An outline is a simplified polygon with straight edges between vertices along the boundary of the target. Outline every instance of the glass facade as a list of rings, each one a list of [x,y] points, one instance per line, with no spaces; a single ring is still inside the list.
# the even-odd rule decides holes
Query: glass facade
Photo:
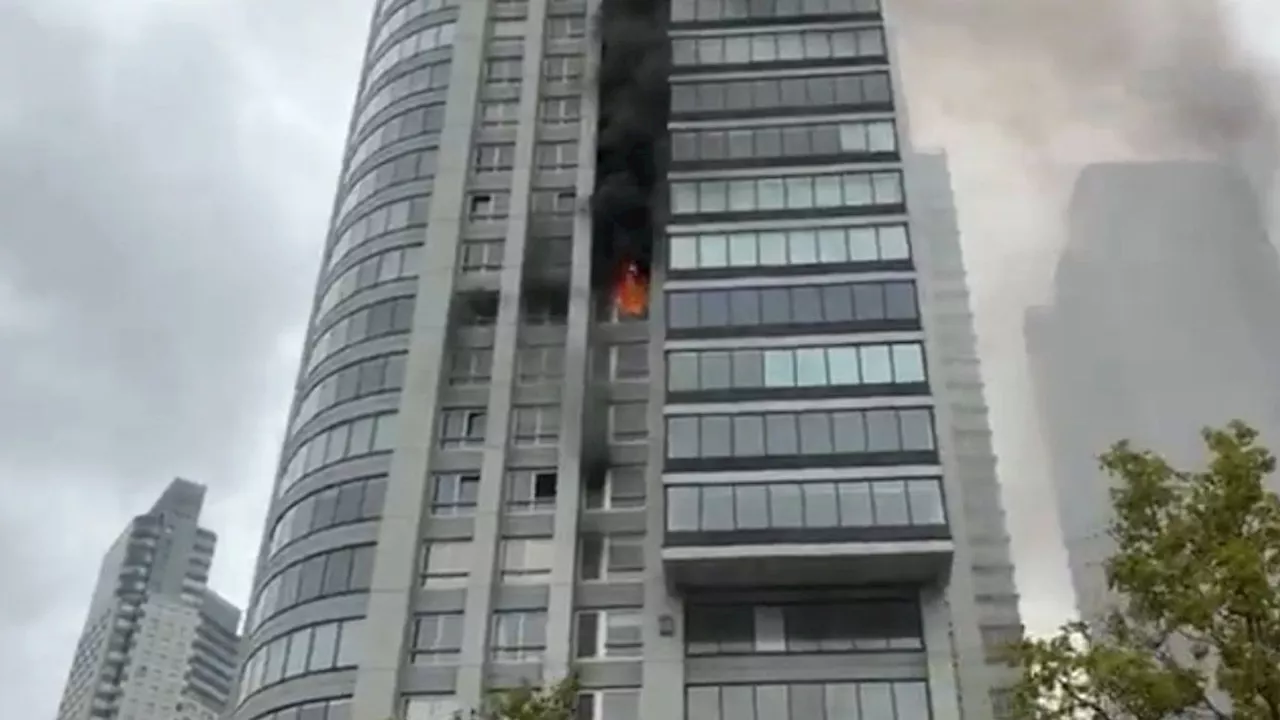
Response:
[[[928,253],[935,234],[917,219],[908,129],[896,105],[889,39],[877,0],[672,0],[654,19],[670,41],[668,153],[661,159],[649,304],[642,317],[619,317],[611,305],[588,207],[601,143],[597,78],[615,71],[594,25],[602,0],[383,0],[376,11],[299,382],[252,601],[248,658],[234,720],[401,718],[440,720],[498,690],[579,672],[579,720],[715,719],[950,720],[991,717],[991,684],[981,646],[976,594],[948,583],[966,538],[951,529],[957,515],[1002,538],[1002,516],[973,518],[950,453],[953,418],[945,395],[950,366],[936,350]]]

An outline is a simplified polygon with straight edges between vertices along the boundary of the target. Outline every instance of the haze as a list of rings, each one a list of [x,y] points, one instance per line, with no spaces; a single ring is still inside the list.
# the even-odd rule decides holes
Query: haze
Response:
[[[32,717],[52,717],[101,553],[120,527],[176,474],[210,485],[209,523],[222,535],[212,583],[236,602],[245,602],[332,195],[371,3],[367,0],[0,0],[0,392],[0,567],[7,579],[0,597],[0,640],[14,651],[0,657],[0,693],[22,701]],[[1280,29],[1280,6],[1266,0],[1242,0],[1220,7],[1209,0],[899,0],[889,11],[900,30],[915,142],[948,150],[956,190],[1026,624],[1046,632],[1072,612],[1070,592],[1026,370],[1022,325],[1027,306],[1044,301],[1063,235],[1062,209],[1079,166],[1095,161],[1176,157],[1211,157],[1243,167],[1268,199],[1277,156],[1276,99],[1266,89],[1280,87]]]

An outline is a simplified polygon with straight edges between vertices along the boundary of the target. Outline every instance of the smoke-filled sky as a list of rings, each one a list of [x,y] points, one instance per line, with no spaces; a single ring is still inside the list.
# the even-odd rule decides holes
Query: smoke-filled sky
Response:
[[[240,604],[245,601],[353,92],[371,0],[0,0],[0,487],[6,499],[0,506],[0,647],[0,696],[24,718],[52,718],[102,551],[122,526],[176,474],[211,485],[207,521],[222,537],[212,583]],[[1263,88],[1280,86],[1280,9],[1272,0],[1239,0],[1220,15],[1211,0],[901,0],[891,11],[901,28],[916,142],[948,149],[955,178],[1026,620],[1037,631],[1052,627],[1070,611],[1070,599],[1040,456],[1038,431],[1028,398],[1021,330],[1025,307],[1044,298],[1058,243],[1061,207],[1077,165],[1090,161],[1191,153],[1246,158],[1256,178],[1272,167],[1276,137]]]

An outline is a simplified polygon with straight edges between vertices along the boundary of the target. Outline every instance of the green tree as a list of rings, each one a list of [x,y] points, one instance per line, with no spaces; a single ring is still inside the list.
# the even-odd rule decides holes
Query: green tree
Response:
[[[572,675],[561,680],[539,687],[528,685],[515,689],[496,692],[491,695],[485,707],[471,715],[478,720],[574,720],[579,687],[576,677]]]
[[[1120,600],[1108,616],[1096,624],[1070,623],[1049,639],[1025,639],[1012,650],[1022,676],[1012,698],[1018,720],[1168,720],[1188,717],[1239,720],[1280,720],[1280,502],[1264,483],[1277,464],[1274,455],[1256,443],[1258,433],[1240,421],[1202,433],[1210,455],[1207,466],[1198,472],[1178,471],[1153,452],[1134,449],[1124,440],[1101,457],[1101,467],[1118,481],[1111,494],[1115,513],[1109,530],[1117,549],[1105,565],[1108,584]]]
[[[576,676],[572,675],[539,687],[529,684],[513,689],[492,692],[481,708],[456,712],[450,716],[452,720],[573,720],[575,716],[579,685]]]

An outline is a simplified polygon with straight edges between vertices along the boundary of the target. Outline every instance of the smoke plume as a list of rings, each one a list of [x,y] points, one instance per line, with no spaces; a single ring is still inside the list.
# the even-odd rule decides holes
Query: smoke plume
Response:
[[[664,0],[603,0],[597,26],[602,45],[598,92],[600,110],[596,186],[591,205],[593,224],[593,268],[597,284],[606,281],[620,262],[635,262],[647,274],[655,235],[653,212],[655,190],[662,174],[669,99],[668,82],[670,59],[666,29],[668,10]]]
[[[1267,91],[1276,81],[1248,51],[1235,30],[1239,23],[1224,0],[885,0],[887,10],[903,40],[906,52],[921,64],[907,79],[908,94],[926,96],[925,103],[948,120],[987,122],[999,126],[1008,139],[1035,150],[1053,142],[1055,134],[1068,125],[1085,126],[1111,134],[1138,153],[1149,156],[1205,156],[1243,168],[1264,191],[1270,183],[1280,156],[1277,119]]]

